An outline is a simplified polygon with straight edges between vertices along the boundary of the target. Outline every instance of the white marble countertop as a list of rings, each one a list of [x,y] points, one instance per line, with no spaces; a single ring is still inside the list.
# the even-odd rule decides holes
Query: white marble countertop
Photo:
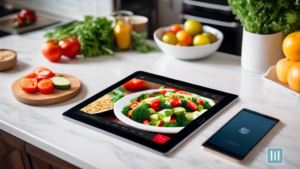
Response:
[[[0,129],[1,129],[81,168],[196,168],[213,168],[240,168],[300,168],[300,104],[300,100],[288,96],[264,83],[260,74],[251,73],[241,68],[239,57],[221,53],[216,53],[205,59],[193,61],[182,61],[166,56],[161,52],[146,54],[131,52],[118,53],[114,56],[107,56],[85,59],[76,59],[72,60],[64,59],[57,63],[51,63],[41,55],[41,45],[46,41],[42,37],[43,31],[36,32],[20,35],[12,35],[0,39],[0,47],[15,50],[18,54],[18,63],[14,69],[4,72],[0,72]],[[84,100],[137,70],[142,70],[185,81],[236,94],[240,96],[240,101],[228,108],[197,132],[168,157],[158,155],[106,135],[62,119],[62,113]],[[243,108],[248,108],[280,119],[283,125],[271,134],[271,138],[264,142],[245,164],[237,164],[199,149],[200,145],[238,112]],[[14,99],[11,90],[12,83],[18,78],[29,73],[38,66],[44,66],[56,72],[61,72],[73,75],[80,79],[83,84],[83,88],[80,94],[74,98],[63,103],[47,106],[32,106],[23,104]],[[266,147],[284,147],[284,165],[266,165]]]

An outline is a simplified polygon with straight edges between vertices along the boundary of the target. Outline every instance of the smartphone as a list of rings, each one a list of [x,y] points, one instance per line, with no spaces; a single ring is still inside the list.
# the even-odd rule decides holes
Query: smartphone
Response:
[[[202,149],[203,149],[226,158],[232,161],[240,163],[244,162],[247,158],[251,152],[274,127],[278,124],[280,120],[269,116],[258,113],[248,109],[243,109],[236,115],[204,143],[202,145]]]

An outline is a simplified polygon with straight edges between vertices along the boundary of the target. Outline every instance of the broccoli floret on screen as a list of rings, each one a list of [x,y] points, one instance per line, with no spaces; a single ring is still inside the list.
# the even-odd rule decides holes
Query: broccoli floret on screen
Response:
[[[165,109],[172,109],[172,107],[170,103],[171,102],[165,101],[163,102],[161,102],[159,106],[161,110],[162,108],[162,110]]]
[[[132,112],[132,120],[133,120],[137,122],[142,123],[143,121],[144,120],[149,118],[150,116],[150,111],[147,109],[151,106],[147,105],[149,104],[143,103],[142,104],[135,108]]]
[[[125,114],[123,115],[127,116],[128,111],[132,109],[129,107],[131,105],[125,105],[127,106],[123,107],[122,112],[121,110],[122,114]]]
[[[178,126],[183,127],[187,126],[191,121],[188,119],[187,118],[184,112],[180,113],[176,118],[176,122],[178,123]]]
[[[204,100],[204,104],[203,105],[204,109],[210,109],[212,107],[209,103],[208,101]]]
[[[175,121],[174,123],[170,123],[168,122],[164,124],[163,123],[163,127],[178,127],[178,123]]]

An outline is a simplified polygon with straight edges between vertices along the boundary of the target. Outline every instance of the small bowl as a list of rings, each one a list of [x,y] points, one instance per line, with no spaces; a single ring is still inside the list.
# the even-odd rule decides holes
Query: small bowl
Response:
[[[154,39],[157,44],[162,51],[167,55],[174,57],[178,59],[187,60],[193,60],[207,57],[208,56],[215,52],[220,46],[223,40],[223,33],[220,31],[212,27],[208,26],[203,26],[204,33],[205,32],[209,32],[216,36],[218,40],[218,41],[208,45],[198,46],[180,46],[172,45],[165,43],[161,40],[163,35],[171,30],[171,26],[167,27],[165,27],[157,29],[154,33]]]
[[[10,52],[14,53],[14,56],[11,58],[7,60],[3,60],[2,62],[0,59],[0,71],[4,71],[10,69],[16,65],[17,61],[17,53],[14,51],[7,49],[0,49],[0,52],[6,51],[10,51]]]

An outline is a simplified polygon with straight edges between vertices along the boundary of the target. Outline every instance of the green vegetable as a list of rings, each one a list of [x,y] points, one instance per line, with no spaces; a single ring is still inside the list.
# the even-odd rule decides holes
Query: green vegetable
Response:
[[[62,76],[54,76],[56,77],[52,77],[51,79],[53,83],[54,88],[59,89],[66,89],[70,88],[71,84],[69,80]]]
[[[149,97],[149,94],[147,93],[143,94],[142,94],[136,99],[142,99],[143,100]]]
[[[163,89],[167,87],[164,86],[160,86],[159,89]]]
[[[81,47],[80,54],[84,55],[84,57],[92,57],[102,55],[113,55],[114,53],[113,51],[117,49],[115,43],[114,35],[113,30],[113,21],[108,20],[106,17],[101,17],[85,16],[83,21],[74,22],[74,23],[57,28],[55,30],[48,32],[44,35],[48,40],[53,39],[58,41],[69,36],[73,36],[79,40]]]
[[[113,96],[111,100],[113,103],[117,102],[118,100],[125,96],[125,93],[119,88],[116,89],[112,92]]]
[[[197,101],[196,103],[197,99],[196,97],[192,97],[191,100],[192,101],[198,105],[198,104]]]
[[[125,105],[127,106],[123,107],[122,112],[121,110],[122,114],[124,114],[126,117],[128,115],[128,111],[132,109],[129,107],[131,105]]]
[[[178,126],[183,127],[187,126],[191,121],[187,118],[184,112],[180,113],[176,118],[176,122],[178,123]]]
[[[209,103],[208,101],[204,100],[204,104],[203,105],[204,109],[210,109],[212,107]]]
[[[178,127],[178,123],[175,121],[174,123],[170,123],[168,122],[164,124],[163,123],[163,127]]]
[[[177,96],[181,99],[185,99],[185,97],[181,95]]]
[[[198,105],[198,111],[200,112],[204,109],[202,105]]]
[[[183,107],[186,109],[186,112],[194,112],[194,110],[190,109],[188,105],[188,100],[181,100],[182,106]]]
[[[146,53],[154,51],[160,51],[160,49],[156,47],[153,47],[151,46],[146,43],[146,37],[133,31],[132,32],[132,47],[133,49],[138,51],[142,53]]]
[[[161,102],[159,106],[161,110],[162,108],[162,110],[165,109],[172,109],[172,107],[170,103],[171,102],[165,101],[163,102]]]
[[[151,94],[151,97],[157,97],[162,103],[164,96],[163,94],[162,94]]]
[[[242,25],[244,26],[247,31],[258,34],[269,34],[276,33],[282,31],[286,34],[293,32],[299,28],[300,24],[300,4],[299,0],[227,0],[232,7],[233,12],[236,16],[237,19],[241,21]]]
[[[148,109],[150,106],[147,104],[143,102],[142,103],[142,104],[135,108],[132,112],[132,120],[136,121],[137,122],[142,123],[143,121],[144,120],[149,118],[150,116],[150,111]]]

